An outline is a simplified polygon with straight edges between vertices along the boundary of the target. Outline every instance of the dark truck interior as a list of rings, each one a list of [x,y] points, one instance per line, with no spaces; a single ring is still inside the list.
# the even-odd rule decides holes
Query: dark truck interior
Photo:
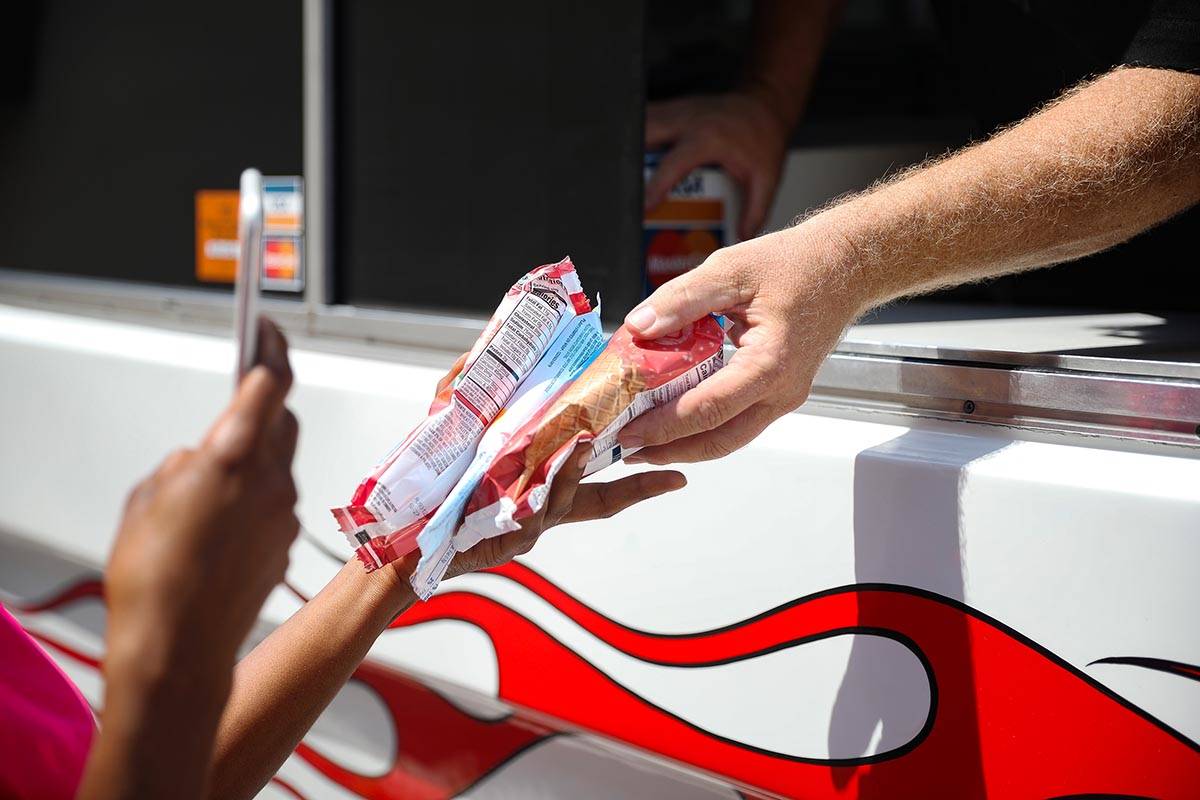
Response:
[[[749,43],[750,2],[635,0],[567,6],[553,2],[410,4],[357,0],[333,5],[332,290],[335,303],[486,312],[516,268],[572,254],[615,314],[641,296],[642,111],[645,101],[730,87]],[[79,0],[50,0],[12,8],[3,31],[0,113],[0,267],[193,287],[193,194],[197,189],[234,187],[240,168],[251,163],[267,174],[303,173],[301,4],[276,0],[246,4],[217,0],[198,8],[129,0],[99,6]],[[970,73],[944,38],[941,3],[850,0],[830,41],[807,115],[793,136],[793,148],[884,146],[916,142],[933,156],[987,134],[974,108]],[[1196,210],[1165,224],[1165,236],[1140,238],[1080,262],[944,292],[922,302],[1080,310],[1189,312],[1195,309],[1200,284],[1194,259]]]

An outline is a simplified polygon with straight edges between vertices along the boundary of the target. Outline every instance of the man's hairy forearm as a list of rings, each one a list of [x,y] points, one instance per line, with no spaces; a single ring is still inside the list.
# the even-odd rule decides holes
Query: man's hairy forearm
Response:
[[[844,239],[853,264],[833,277],[859,311],[902,296],[1075,259],[1111,247],[1183,211],[1200,200],[1200,76],[1163,70],[1122,68],[1082,86],[1027,119],[980,144],[908,172],[811,217],[802,227]]]

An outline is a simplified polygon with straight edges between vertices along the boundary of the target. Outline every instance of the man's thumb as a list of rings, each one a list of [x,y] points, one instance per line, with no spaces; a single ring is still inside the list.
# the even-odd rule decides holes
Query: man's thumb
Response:
[[[710,255],[710,260],[690,272],[673,279],[662,286],[626,316],[625,324],[636,337],[644,339],[653,339],[676,331],[710,313],[722,312],[736,305],[737,300],[732,285],[713,262]]]

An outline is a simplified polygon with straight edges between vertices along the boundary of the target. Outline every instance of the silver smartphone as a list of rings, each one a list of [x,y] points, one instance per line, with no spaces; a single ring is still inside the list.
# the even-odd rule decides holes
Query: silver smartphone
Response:
[[[258,347],[258,302],[261,289],[263,216],[262,197],[262,175],[258,170],[251,168],[243,171],[240,180],[238,231],[238,251],[235,287],[235,330],[236,362],[235,385],[254,366]]]

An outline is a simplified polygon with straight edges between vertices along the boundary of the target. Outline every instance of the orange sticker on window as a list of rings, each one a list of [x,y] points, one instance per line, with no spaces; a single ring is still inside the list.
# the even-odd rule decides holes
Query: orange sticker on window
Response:
[[[236,276],[238,248],[237,236],[238,190],[200,190],[195,193],[195,275],[198,280],[204,282],[233,283]]]

